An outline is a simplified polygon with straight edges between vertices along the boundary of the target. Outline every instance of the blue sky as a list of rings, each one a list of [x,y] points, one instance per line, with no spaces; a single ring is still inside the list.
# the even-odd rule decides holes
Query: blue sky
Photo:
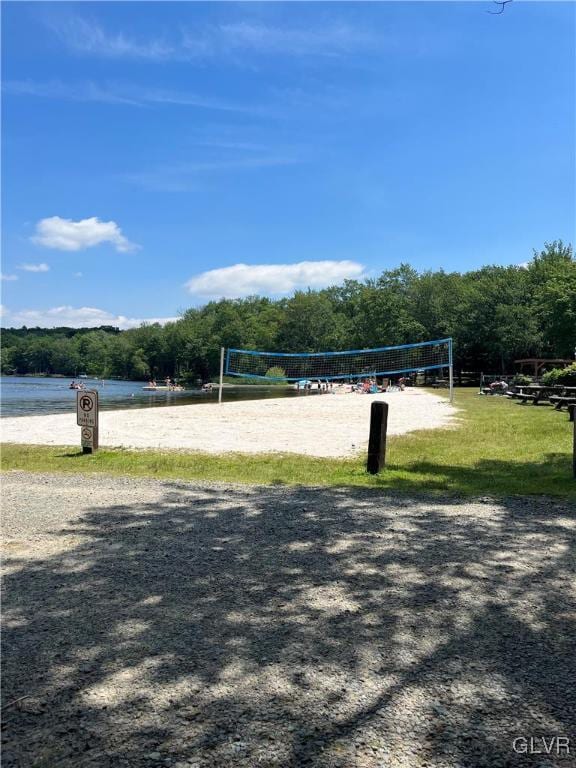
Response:
[[[486,264],[521,264],[548,240],[574,241],[575,183],[575,4],[515,0],[498,16],[489,2],[287,3],[70,3],[3,3],[3,325],[95,325],[110,321],[127,328],[142,319],[168,318],[214,297],[260,293],[283,296],[296,288],[317,287],[367,275],[408,262],[419,269],[467,270]]]

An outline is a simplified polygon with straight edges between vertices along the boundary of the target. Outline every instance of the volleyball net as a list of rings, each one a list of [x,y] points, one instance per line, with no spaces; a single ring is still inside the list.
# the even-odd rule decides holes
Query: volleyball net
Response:
[[[338,380],[352,380],[370,376],[388,376],[435,371],[441,376],[443,368],[448,376],[446,383],[449,387],[451,397],[453,388],[452,361],[452,338],[424,342],[367,349],[335,352],[299,353],[265,352],[252,350],[230,349],[226,351],[223,373],[228,376],[263,379],[269,381],[297,381],[305,379]]]

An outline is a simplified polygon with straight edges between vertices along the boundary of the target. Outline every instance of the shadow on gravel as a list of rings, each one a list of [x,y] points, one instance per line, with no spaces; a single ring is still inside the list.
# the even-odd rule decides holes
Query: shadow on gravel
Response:
[[[84,508],[78,521],[55,533],[57,550],[43,559],[8,556],[4,604],[4,701],[30,696],[6,709],[4,767],[227,766],[381,768],[392,766],[575,766],[576,659],[575,610],[572,602],[575,511],[566,505],[528,499],[470,507],[448,502],[335,489],[197,489],[176,483],[163,483],[156,503]],[[512,740],[528,737],[571,737],[572,756],[514,754]]]

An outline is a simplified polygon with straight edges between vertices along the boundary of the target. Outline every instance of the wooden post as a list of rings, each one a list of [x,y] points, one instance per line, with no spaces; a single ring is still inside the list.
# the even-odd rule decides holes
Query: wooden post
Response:
[[[387,436],[388,404],[381,401],[372,402],[371,408],[370,431],[369,438],[367,464],[367,471],[372,474],[378,474],[385,464],[386,442]]]
[[[225,350],[223,346],[221,349],[220,366],[219,390],[218,401],[220,404],[222,401],[223,380],[224,362],[224,354]]]

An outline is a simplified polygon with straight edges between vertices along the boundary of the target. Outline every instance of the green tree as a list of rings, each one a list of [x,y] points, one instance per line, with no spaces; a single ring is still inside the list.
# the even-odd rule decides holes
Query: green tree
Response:
[[[576,263],[571,245],[565,246],[561,240],[546,244],[540,253],[534,253],[534,257],[527,270],[533,293],[533,308],[540,328],[541,328],[547,354],[553,357],[573,358],[576,345]]]
[[[340,349],[345,333],[345,326],[340,315],[335,311],[328,295],[311,291],[305,292],[299,291],[292,298],[286,301],[284,313],[279,325],[278,331],[277,348],[283,351],[292,352],[331,351]]]

